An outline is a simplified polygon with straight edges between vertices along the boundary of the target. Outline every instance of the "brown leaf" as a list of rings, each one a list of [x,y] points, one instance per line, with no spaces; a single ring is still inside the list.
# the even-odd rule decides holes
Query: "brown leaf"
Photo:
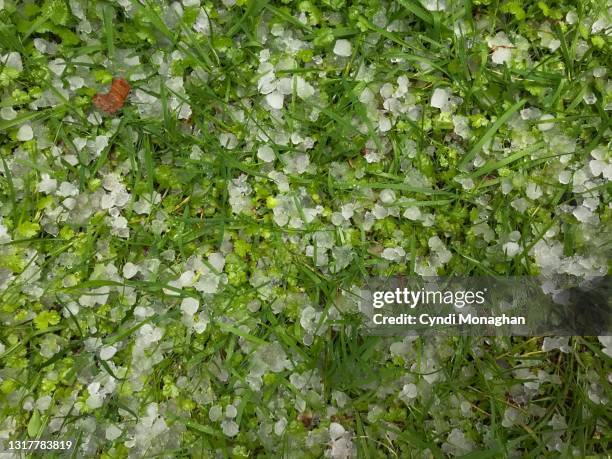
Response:
[[[98,93],[93,98],[93,104],[99,109],[107,113],[112,114],[122,108],[129,93],[131,88],[127,80],[120,78],[113,78],[109,93]]]

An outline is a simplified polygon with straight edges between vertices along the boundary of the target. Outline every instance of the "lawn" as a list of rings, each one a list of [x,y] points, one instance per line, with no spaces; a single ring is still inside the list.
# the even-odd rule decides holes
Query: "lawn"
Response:
[[[580,279],[609,275],[611,264],[611,9],[602,1],[462,0],[282,0],[166,1],[0,0],[0,457],[20,457],[8,441],[29,440],[72,441],[69,450],[29,451],[32,457],[117,458],[426,458],[607,457],[611,449],[612,337],[373,336],[363,332],[356,293],[369,276],[503,276],[568,275]]]

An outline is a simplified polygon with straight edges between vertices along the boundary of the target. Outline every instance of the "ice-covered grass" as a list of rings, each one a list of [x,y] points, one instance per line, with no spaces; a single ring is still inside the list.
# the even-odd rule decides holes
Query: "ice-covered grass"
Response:
[[[72,439],[80,443],[74,457],[445,457],[473,453],[470,457],[579,457],[606,452],[610,439],[610,338],[369,338],[357,333],[354,288],[369,274],[518,275],[566,273],[587,278],[609,272],[610,230],[610,13],[604,2],[511,2],[438,0],[281,2],[232,0],[167,2],[55,0],[24,2],[0,1],[0,439]],[[92,107],[92,98],[119,75],[133,86],[123,110],[110,117]]]

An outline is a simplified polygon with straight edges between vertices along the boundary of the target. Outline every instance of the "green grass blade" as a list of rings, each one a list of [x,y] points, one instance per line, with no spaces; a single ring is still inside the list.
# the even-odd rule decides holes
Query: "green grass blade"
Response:
[[[481,150],[483,146],[492,140],[494,136],[501,127],[526,103],[527,99],[521,99],[507,110],[503,115],[499,117],[491,127],[487,131],[459,162],[458,168],[461,169],[475,157],[477,153]]]

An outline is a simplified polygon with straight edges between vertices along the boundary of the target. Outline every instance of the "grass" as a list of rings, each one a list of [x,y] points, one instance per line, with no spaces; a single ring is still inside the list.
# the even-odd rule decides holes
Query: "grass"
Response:
[[[543,337],[432,337],[368,336],[361,332],[352,289],[370,275],[419,275],[431,268],[440,275],[536,275],[546,269],[534,248],[562,246],[563,259],[609,271],[609,180],[590,176],[585,187],[558,182],[559,171],[588,171],[591,152],[599,146],[609,164],[609,79],[593,75],[600,66],[609,72],[609,36],[585,27],[608,14],[597,2],[511,2],[515,11],[502,2],[447,2],[447,11],[430,11],[418,1],[379,3],[238,1],[234,6],[183,7],[182,18],[165,2],[46,2],[27,5],[7,0],[0,14],[0,109],[12,108],[18,113],[0,119],[0,432],[9,439],[79,439],[71,457],[323,457],[326,452],[334,457],[604,457],[610,449],[610,356],[595,337],[570,337],[569,352],[542,351]],[[128,102],[116,116],[99,116],[90,99],[116,76],[127,77],[133,88]],[[277,79],[291,78],[281,111],[271,111],[258,87],[266,49]],[[122,237],[113,214],[99,202],[112,193],[112,173],[131,197],[113,211],[125,218],[130,236]],[[511,62],[494,66],[488,39],[503,30],[514,44]],[[74,204],[56,192],[38,191],[44,175],[79,188]],[[429,239],[437,235],[452,253],[450,262],[431,267]],[[447,112],[430,106],[434,89],[448,88],[456,98]],[[521,212],[512,206],[533,182],[544,191]],[[408,91],[385,108],[384,84],[399,92],[398,76],[409,79]],[[580,222],[571,211],[595,197],[594,221]],[[213,294],[197,290],[198,280],[221,274],[221,287]],[[521,232],[520,253],[507,257],[502,247],[514,230]],[[100,409],[89,406],[93,381],[108,389]],[[310,162],[304,173],[291,173],[292,154],[307,153]],[[434,225],[402,216],[408,206],[433,216]],[[404,248],[407,256],[397,263],[382,259],[383,248]],[[196,298],[200,309],[190,319],[179,309],[183,298]],[[351,57],[333,55],[334,42],[341,38],[352,42]],[[210,408],[235,406],[237,415],[211,420]],[[346,430],[347,450],[329,435],[335,422]],[[272,146],[276,159],[268,164],[256,155],[260,144]],[[346,204],[357,204],[353,217],[332,223]],[[24,69],[12,69],[6,60],[9,52],[18,52]],[[299,77],[314,87],[315,95],[300,98]],[[459,134],[453,116],[465,116],[471,133]],[[473,228],[484,221],[494,237],[486,242]],[[300,319],[309,306],[318,314],[310,329]],[[419,395],[411,400],[399,396],[407,384],[415,384]],[[560,137],[576,143],[573,152],[555,150]],[[115,346],[118,352],[109,360],[100,359],[100,346]],[[108,137],[108,145],[96,154],[91,146],[98,135]],[[145,346],[147,327],[159,329],[162,337]],[[33,126],[33,140],[19,140],[19,127]],[[129,262],[139,266],[137,276],[124,278],[123,267]],[[351,257],[343,268],[333,249],[346,249]],[[283,173],[289,190],[284,192],[269,172]],[[547,32],[560,43],[554,51],[542,43]],[[549,120],[523,114],[525,107],[553,116]],[[369,217],[378,207],[397,214],[381,218]],[[375,95],[371,104],[359,101],[366,87]],[[278,225],[279,207],[291,217],[287,225]],[[210,254],[223,254],[224,266],[218,271]],[[89,307],[83,296],[103,297],[107,300]],[[50,67],[65,58],[67,67],[57,75]],[[381,192],[391,190],[398,199],[382,203]],[[244,174],[247,189],[241,196],[236,180]],[[381,131],[381,116],[392,120],[391,130]],[[188,104],[192,113],[179,118],[180,104]],[[184,273],[193,273],[193,282],[176,283]],[[240,431],[229,435],[226,423],[233,420]],[[122,431],[117,438],[107,438],[111,425]],[[574,9],[579,18],[574,24],[564,18]],[[226,149],[219,140],[223,136],[236,144]],[[151,202],[150,211],[138,209],[143,199]],[[199,320],[209,323],[203,332],[195,331]],[[584,101],[590,91],[597,97],[593,105]],[[283,419],[287,426],[278,434],[274,429]],[[36,109],[31,102],[50,100]]]

